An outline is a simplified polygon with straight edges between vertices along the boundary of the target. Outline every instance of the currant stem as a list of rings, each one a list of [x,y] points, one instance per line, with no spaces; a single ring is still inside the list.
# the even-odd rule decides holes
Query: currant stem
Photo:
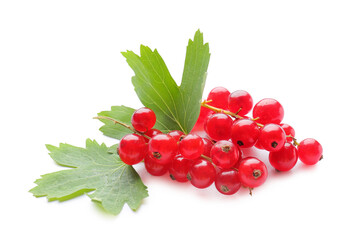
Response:
[[[206,104],[210,101],[203,101],[200,105],[211,110],[217,113],[223,113],[231,116],[237,119],[241,119],[245,118],[237,114],[240,112],[241,108],[235,113],[231,112],[227,110],[226,110],[211,106],[212,105]],[[264,125],[259,123],[256,123],[259,127],[263,127]],[[259,119],[260,118],[252,119],[251,117],[251,120],[255,121]]]
[[[286,136],[292,138],[293,142],[293,143],[295,146],[299,146],[300,145],[296,138],[291,135],[288,135]]]
[[[137,131],[132,127],[115,119],[105,116],[95,116],[97,117],[93,117],[93,119],[102,119],[109,120],[126,128],[137,134],[139,134],[148,139],[150,139],[150,137],[142,133]]]
[[[212,163],[212,159],[209,157],[202,154],[201,157],[206,160]]]

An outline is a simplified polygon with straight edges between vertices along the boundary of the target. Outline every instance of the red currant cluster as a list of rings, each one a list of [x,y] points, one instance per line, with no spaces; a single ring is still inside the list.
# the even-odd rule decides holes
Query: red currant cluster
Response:
[[[242,186],[247,187],[251,190],[263,184],[268,176],[267,167],[262,161],[254,157],[243,158],[241,149],[253,147],[269,151],[269,162],[277,171],[288,171],[294,167],[299,157],[302,162],[309,165],[316,164],[322,157],[322,147],[319,142],[311,138],[306,139],[298,143],[295,137],[295,131],[290,125],[281,123],[284,116],[283,106],[276,100],[269,98],[261,100],[253,108],[253,100],[248,92],[241,90],[231,93],[223,87],[217,87],[210,92],[207,99],[202,104],[199,117],[191,133],[186,135],[182,131],[175,130],[165,134],[153,127],[156,121],[156,117],[153,111],[147,108],[142,108],[135,111],[131,121],[135,134],[129,134],[121,139],[118,150],[121,160],[127,164],[131,165],[139,163],[144,159],[145,168],[151,175],[160,176],[169,171],[171,179],[181,182],[190,181],[192,185],[198,188],[207,188],[214,182],[218,191],[227,195],[236,193]],[[205,130],[207,136],[203,138],[195,133]],[[252,110],[253,118],[246,116]]]

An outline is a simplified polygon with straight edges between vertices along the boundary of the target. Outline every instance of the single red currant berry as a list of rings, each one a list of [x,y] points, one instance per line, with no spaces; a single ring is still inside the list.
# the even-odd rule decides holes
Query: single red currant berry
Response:
[[[261,147],[266,150],[271,152],[280,150],[283,146],[286,140],[286,135],[284,131],[279,125],[275,124],[267,124],[261,129],[260,134],[258,140]]]
[[[156,135],[159,134],[163,133],[159,130],[157,129],[151,129],[149,130],[143,134],[151,138]],[[147,142],[145,143],[148,143],[150,139],[145,137],[144,136],[144,140]]]
[[[226,140],[230,139],[231,135],[231,129],[233,121],[229,116],[223,113],[216,113],[214,114],[209,116],[205,124],[205,130],[209,137],[214,140],[217,141],[222,140]]]
[[[243,90],[238,90],[234,92],[233,92],[229,95],[228,102],[228,108],[231,112],[236,113],[241,116],[243,116],[250,112],[253,106],[253,100],[250,94],[247,92]]]
[[[193,161],[189,159],[187,159],[180,155],[179,155],[175,157],[171,163],[169,170],[170,176],[170,178],[179,182],[187,182],[188,180],[187,176],[192,165]]]
[[[210,157],[210,152],[213,145],[212,141],[206,138],[202,138],[204,145],[204,149],[202,154],[208,157]]]
[[[198,188],[204,188],[208,187],[213,183],[215,179],[216,171],[213,165],[209,161],[202,159],[198,159],[193,162],[193,163],[190,169],[189,173],[187,177],[190,181],[192,185]]]
[[[231,195],[235,193],[240,189],[241,185],[241,183],[239,179],[239,175],[237,171],[233,169],[228,169],[226,170],[221,170],[217,172],[215,179],[215,185],[218,191],[223,194],[227,195]]]
[[[156,116],[154,112],[151,109],[144,107],[137,110],[133,113],[131,121],[132,125],[136,131],[143,132],[143,133],[147,131],[153,127],[155,125],[156,121]]]
[[[181,136],[185,135],[182,131],[176,130],[172,130],[174,131],[171,131],[167,134],[172,137],[178,142],[180,141]]]
[[[228,109],[228,98],[230,94],[230,93],[226,88],[222,87],[215,87],[215,88],[211,90],[208,96],[207,101],[212,101],[208,103],[208,104],[212,106],[226,110]]]
[[[146,167],[147,172],[154,176],[161,176],[165,174],[168,170],[169,168],[169,164],[164,165],[157,162],[158,161],[147,154],[144,159],[145,169]]]
[[[323,152],[322,145],[316,140],[311,138],[307,138],[300,142],[298,148],[298,155],[300,160],[305,164],[309,165],[313,165],[323,158]]]
[[[240,153],[238,149],[232,142],[224,140],[223,140],[216,142],[213,146],[211,150],[211,158],[214,164],[220,168],[225,169],[231,168],[232,167],[236,164],[239,159]]]
[[[266,179],[268,174],[266,165],[261,161],[259,159],[252,157],[251,157],[243,159],[240,165],[238,171],[239,169],[239,178],[242,184],[247,187],[252,188],[258,187],[264,183]]]
[[[185,136],[184,136],[180,142],[179,145],[179,151],[182,156],[188,159],[195,159],[200,157],[204,150],[204,144],[202,138],[195,134],[189,134]]]
[[[147,152],[147,145],[143,137],[139,135],[135,134],[128,134],[121,139],[118,149],[118,152],[120,157],[123,162],[129,165],[133,165],[138,163],[142,161],[145,156]]]
[[[149,147],[148,154],[155,159],[159,163],[164,165],[170,163],[175,156],[176,156],[178,149],[178,145],[175,139],[170,136],[166,134],[158,134],[150,139],[149,143]]]
[[[214,113],[213,111],[207,108],[203,107],[200,108],[200,113],[196,123],[195,124],[191,131],[191,133],[194,132],[200,132],[204,131],[204,125],[206,120],[208,116]]]
[[[281,171],[288,171],[293,168],[296,164],[298,157],[297,149],[296,148],[292,143],[288,142],[286,142],[282,148],[278,151],[269,153],[269,159],[270,163],[276,170]]]
[[[257,124],[253,120],[249,119],[241,119],[236,121],[235,121],[231,129],[231,136],[232,142],[241,148],[248,148],[254,146],[254,145],[257,141],[260,134],[260,130]]]
[[[254,106],[253,111],[253,117],[254,119],[258,118],[257,122],[262,123],[260,124],[274,123],[279,124],[282,120],[284,116],[284,110],[282,106],[277,100],[269,98],[265,98],[260,101]]]
[[[292,142],[293,138],[292,137],[295,137],[295,131],[290,125],[283,123],[280,124],[280,125],[283,129],[285,132],[286,136],[290,136],[291,137],[288,137],[285,139],[287,140],[285,141]]]

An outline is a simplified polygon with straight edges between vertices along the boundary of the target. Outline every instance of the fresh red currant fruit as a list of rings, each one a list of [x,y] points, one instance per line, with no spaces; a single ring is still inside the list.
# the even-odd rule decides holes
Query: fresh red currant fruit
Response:
[[[281,171],[288,171],[293,168],[296,164],[298,157],[297,149],[296,148],[292,143],[288,142],[286,142],[282,148],[278,151],[269,153],[269,159],[270,163],[276,170]]]
[[[210,157],[210,152],[213,145],[212,141],[206,138],[202,138],[204,145],[204,149],[202,154],[208,157]]]
[[[171,131],[167,134],[172,137],[178,142],[180,141],[181,136],[185,135],[182,131],[176,130],[172,130],[174,131]]]
[[[143,134],[151,138],[156,135],[159,134],[163,133],[159,130],[157,129],[151,129],[149,130]],[[145,137],[143,137],[146,142],[147,143],[148,143],[150,139]]]
[[[156,122],[156,116],[154,112],[151,109],[144,107],[137,110],[133,113],[131,121],[132,125],[136,131],[143,132],[143,133],[146,132],[154,126]]]
[[[211,158],[214,164],[220,168],[225,169],[231,168],[232,167],[236,164],[239,159],[240,153],[238,149],[232,142],[224,140],[223,140],[216,142],[213,146],[211,150]]]
[[[229,95],[228,102],[228,108],[231,112],[236,113],[241,116],[243,116],[250,112],[253,106],[253,100],[250,94],[247,92],[243,90],[238,90],[234,92],[233,92]]]
[[[188,180],[187,176],[190,170],[193,161],[189,159],[187,159],[180,155],[179,155],[175,157],[171,163],[170,168],[169,166],[169,171],[171,179],[175,180],[179,182],[187,182]]]
[[[258,187],[264,183],[266,179],[268,174],[266,165],[261,161],[259,159],[252,157],[251,157],[243,159],[240,165],[238,171],[239,169],[239,178],[242,184],[247,187],[252,188]]]
[[[312,165],[316,164],[319,160],[321,160],[323,156],[323,152],[322,145],[316,140],[311,138],[307,138],[300,142],[298,148],[298,154],[299,158],[303,163],[308,165]]]
[[[231,135],[231,129],[233,121],[229,116],[223,113],[216,113],[214,114],[209,116],[205,124],[205,130],[209,137],[214,140],[217,141],[222,140],[226,140],[230,139]]]
[[[149,147],[148,154],[159,163],[164,165],[170,163],[175,156],[176,156],[178,149],[178,145],[175,139],[170,136],[166,134],[158,134],[150,139],[149,143]]]
[[[193,163],[190,169],[188,176],[187,176],[190,181],[192,185],[198,188],[204,188],[208,187],[213,183],[215,179],[216,171],[213,165],[209,161],[202,159],[198,159],[193,162]]]
[[[258,118],[257,122],[264,124],[273,123],[279,124],[282,120],[284,116],[284,110],[282,106],[277,100],[269,98],[265,98],[260,101],[254,106],[253,111],[253,117],[254,119]]]
[[[147,152],[147,145],[143,137],[139,135],[135,134],[128,134],[121,139],[118,149],[118,152],[120,157],[123,162],[129,165],[133,165],[138,163],[142,161],[145,156]]]
[[[286,140],[286,141],[291,142],[292,142],[293,138],[291,138],[296,136],[295,135],[295,131],[290,125],[283,123],[279,125],[283,128],[283,129],[285,132],[286,136],[291,136],[291,137],[287,137]]]
[[[239,179],[239,175],[237,171],[233,169],[228,169],[226,170],[221,170],[217,172],[215,179],[215,185],[218,191],[223,194],[227,195],[231,195],[235,193],[240,189],[241,185],[241,183]]]
[[[215,88],[211,90],[208,96],[207,101],[212,101],[208,103],[208,104],[212,106],[226,110],[228,109],[228,98],[230,94],[230,93],[226,88],[222,87],[215,87]]]
[[[259,144],[266,150],[271,152],[280,150],[283,146],[286,140],[286,135],[284,131],[279,125],[275,124],[267,124],[261,129],[260,134],[258,140]]]
[[[147,154],[144,159],[145,169],[146,167],[147,172],[154,176],[161,176],[165,174],[168,170],[169,168],[169,164],[164,165],[157,162],[157,160],[156,160]]]
[[[213,111],[207,108],[203,107],[200,108],[200,113],[196,123],[195,124],[191,131],[191,133],[194,132],[199,132],[204,131],[204,125],[206,120],[208,116],[214,113]]]
[[[202,138],[195,134],[189,134],[185,136],[184,136],[180,142],[179,145],[179,151],[182,156],[188,159],[195,159],[200,157],[204,150],[204,144]]]
[[[253,120],[249,119],[241,119],[236,121],[235,121],[231,129],[231,136],[232,142],[241,148],[248,148],[254,146],[254,145],[257,141],[260,134],[260,130],[257,124]]]

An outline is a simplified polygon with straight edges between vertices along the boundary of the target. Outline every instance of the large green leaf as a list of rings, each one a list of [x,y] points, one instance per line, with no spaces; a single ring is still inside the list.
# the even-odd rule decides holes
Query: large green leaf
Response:
[[[60,165],[73,168],[43,175],[34,182],[38,185],[29,191],[37,197],[45,196],[50,200],[66,200],[86,192],[95,191],[87,195],[93,200],[98,203],[108,212],[114,214],[118,214],[121,210],[124,204],[127,203],[131,209],[135,210],[140,206],[142,199],[149,195],[137,172],[130,166],[123,163],[115,152],[104,145],[106,144],[99,145],[96,141],[86,140],[86,148],[81,148],[66,144],[62,144],[58,147],[47,145],[47,147],[53,160]]]
[[[140,56],[130,51],[122,53],[130,66],[134,71],[136,75],[131,78],[136,92],[143,105],[153,110],[156,114],[158,120],[165,130],[180,130],[186,133],[190,132],[194,125],[199,115],[201,100],[205,83],[207,69],[210,57],[209,48],[208,44],[203,44],[203,34],[198,30],[195,35],[194,40],[190,40],[187,49],[186,57],[182,82],[180,88],[176,83],[171,76],[162,58],[156,50],[153,51],[148,47],[142,45],[140,49]]]

